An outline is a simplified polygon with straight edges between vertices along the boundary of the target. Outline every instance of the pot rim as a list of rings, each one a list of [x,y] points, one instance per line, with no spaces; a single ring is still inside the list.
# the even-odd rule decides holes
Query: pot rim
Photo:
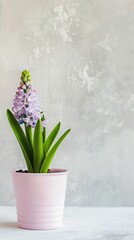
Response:
[[[53,172],[49,173],[26,173],[26,174],[23,172],[15,172],[21,168],[16,168],[18,169],[14,169],[10,172],[13,174],[18,174],[22,176],[22,175],[25,176],[33,176],[31,175],[36,176],[45,176],[49,177],[57,175],[61,175],[68,174],[69,171],[65,169],[59,168],[51,168],[49,169]],[[27,170],[23,168],[22,168],[22,170]]]

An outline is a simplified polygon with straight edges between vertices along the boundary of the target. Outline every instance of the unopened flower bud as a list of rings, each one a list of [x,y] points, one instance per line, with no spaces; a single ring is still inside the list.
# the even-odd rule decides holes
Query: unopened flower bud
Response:
[[[29,81],[28,81],[26,82],[26,86],[28,86],[32,83]]]
[[[24,70],[21,75],[21,78],[22,82],[26,83],[27,81],[31,81],[31,75],[29,71],[28,70]]]
[[[26,90],[26,85],[24,84],[21,86],[23,90]]]

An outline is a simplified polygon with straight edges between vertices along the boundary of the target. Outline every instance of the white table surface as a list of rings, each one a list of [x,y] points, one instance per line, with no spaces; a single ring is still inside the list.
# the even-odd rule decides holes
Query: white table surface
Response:
[[[98,208],[76,207],[71,207],[65,208],[64,217],[63,227],[61,229],[44,231],[28,230],[21,229],[17,227],[16,212],[15,207],[1,206],[0,209],[0,240],[43,240],[43,239],[47,240],[134,240],[134,208]]]

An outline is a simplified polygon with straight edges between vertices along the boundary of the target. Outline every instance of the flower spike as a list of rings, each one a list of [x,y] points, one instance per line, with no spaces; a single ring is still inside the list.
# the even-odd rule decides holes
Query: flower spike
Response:
[[[21,80],[20,84],[13,100],[13,103],[12,110],[16,119],[18,120],[19,124],[23,124],[24,123],[26,127],[30,125],[33,129],[35,127],[38,120],[43,118],[42,125],[44,129],[46,121],[45,123],[44,121],[45,119],[44,114],[42,110],[42,108],[39,103],[38,97],[35,89],[32,87],[31,82],[31,75],[29,71],[28,70],[24,70],[21,75]]]

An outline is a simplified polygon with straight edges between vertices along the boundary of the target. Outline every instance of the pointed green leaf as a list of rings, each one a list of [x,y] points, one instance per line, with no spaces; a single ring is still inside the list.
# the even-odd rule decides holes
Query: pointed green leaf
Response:
[[[60,145],[64,139],[68,134],[71,130],[72,129],[68,129],[59,139],[54,145],[49,152],[46,157],[45,160],[44,160],[40,170],[41,173],[47,173],[49,167],[53,158],[54,157],[57,150]]]
[[[45,144],[44,145],[44,146],[45,153],[46,155],[49,150],[51,146],[59,131],[61,123],[59,122],[54,128],[51,132],[46,140]]]
[[[11,111],[8,108],[7,113],[7,117],[11,127],[16,137],[24,155],[25,155],[24,158],[27,154],[27,159],[26,161],[28,169],[31,173],[32,170],[32,166],[29,165],[31,165],[32,157],[32,152],[28,142],[23,131],[18,122],[15,118]]]
[[[42,164],[43,157],[44,157],[43,143],[42,130],[42,126],[40,118],[37,122],[34,132],[33,150],[34,167],[34,172],[39,172],[40,168]]]

